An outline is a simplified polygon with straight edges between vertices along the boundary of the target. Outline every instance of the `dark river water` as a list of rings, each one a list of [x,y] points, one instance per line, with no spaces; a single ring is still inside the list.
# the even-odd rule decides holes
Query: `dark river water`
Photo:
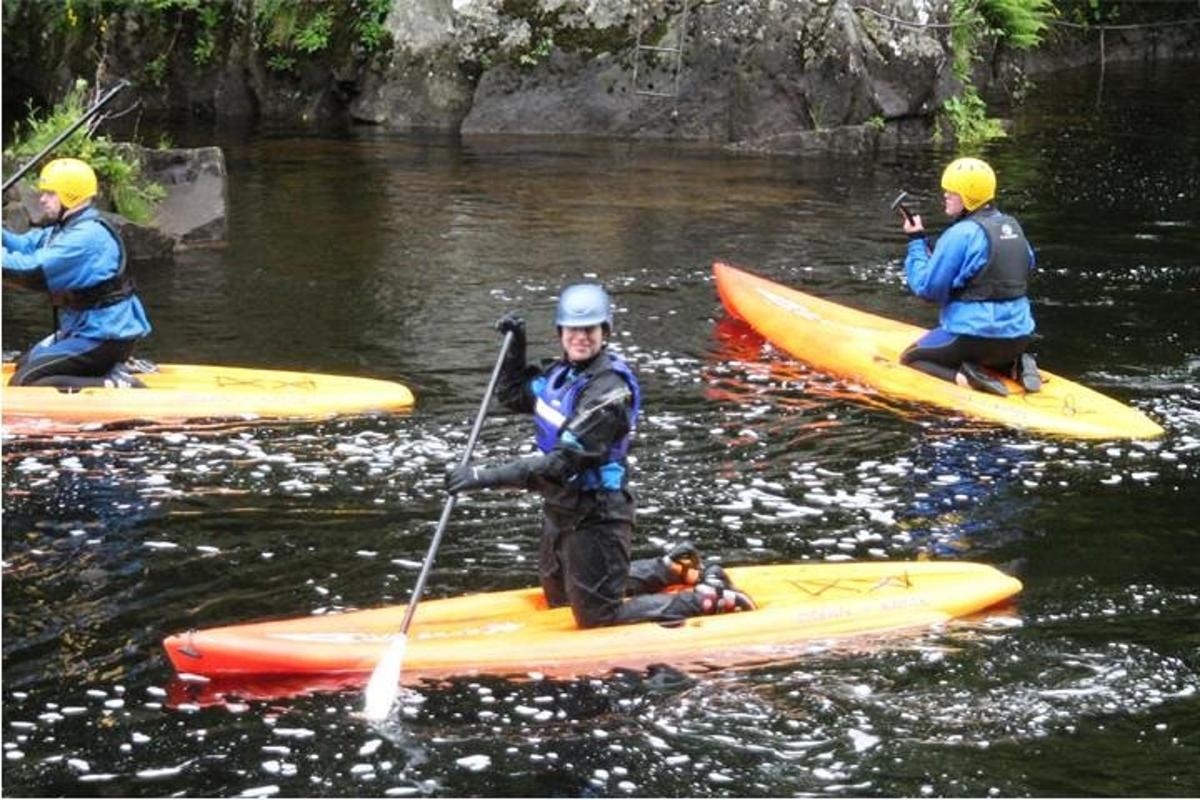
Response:
[[[900,263],[904,243],[887,203],[904,187],[931,224],[941,224],[937,177],[952,153],[924,150],[859,157],[741,157],[694,145],[559,139],[446,139],[387,135],[368,128],[325,135],[191,128],[174,133],[178,145],[222,144],[229,162],[229,246],[189,252],[136,276],[157,329],[142,354],[160,360],[326,371],[402,380],[418,394],[415,411],[399,417],[5,440],[3,458],[3,793],[14,795],[473,796],[990,796],[1195,795],[1200,793],[1200,342],[1200,100],[1194,64],[1108,69],[1046,76],[1015,115],[1013,135],[985,150],[1000,175],[1002,206],[1019,215],[1041,258],[1034,291],[1044,365],[1143,409],[1168,429],[1161,441],[1090,443],[1023,435],[861,395],[780,355],[723,314],[711,280],[711,261],[724,258],[816,294],[928,326],[935,312],[905,294]],[[357,691],[207,704],[189,702],[160,649],[161,637],[183,629],[400,602],[411,588],[441,506],[443,466],[459,456],[499,343],[490,323],[512,308],[529,319],[532,355],[553,354],[552,300],[563,283],[601,279],[618,304],[616,346],[639,370],[648,404],[636,452],[637,556],[686,536],[729,565],[814,559],[967,559],[1017,566],[1026,586],[1012,616],[851,646],[810,648],[768,665],[687,676],[666,668],[574,680],[467,678],[415,686],[395,724],[376,729],[359,718]],[[457,508],[429,584],[428,598],[535,583],[537,502],[522,494],[475,495]],[[48,323],[43,301],[4,293],[4,349],[25,348]],[[503,459],[529,444],[529,421],[492,414],[476,455]]]

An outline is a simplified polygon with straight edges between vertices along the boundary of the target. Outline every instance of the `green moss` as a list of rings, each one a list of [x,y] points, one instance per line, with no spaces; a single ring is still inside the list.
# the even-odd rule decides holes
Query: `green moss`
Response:
[[[48,45],[72,57],[67,67],[78,73],[89,73],[109,44],[114,31],[128,20],[136,25],[140,47],[148,55],[139,73],[126,76],[159,87],[171,77],[171,70],[216,66],[232,45],[248,33],[270,68],[292,70],[298,63],[354,53],[370,57],[386,49],[391,39],[385,23],[394,3],[409,0],[255,0],[241,3],[230,0],[3,0],[4,48],[16,47],[30,64]]]
[[[54,158],[69,157],[77,158],[91,165],[97,174],[102,193],[109,197],[118,213],[135,222],[144,224],[152,219],[157,203],[166,196],[165,190],[158,184],[146,179],[141,170],[141,164],[128,148],[112,141],[106,136],[93,134],[85,124],[51,153]],[[63,99],[46,113],[37,113],[31,109],[17,138],[5,156],[22,163],[31,158],[87,112],[87,82],[79,79]]]
[[[532,67],[544,61],[554,49],[590,56],[605,52],[614,53],[633,46],[635,38],[622,24],[605,28],[569,26],[561,23],[562,8],[544,12],[538,0],[505,0],[498,9],[502,18],[512,21],[524,21],[531,33],[527,45],[505,55],[513,62],[523,67]],[[493,38],[481,48],[483,58],[494,60],[499,42],[498,38]]]

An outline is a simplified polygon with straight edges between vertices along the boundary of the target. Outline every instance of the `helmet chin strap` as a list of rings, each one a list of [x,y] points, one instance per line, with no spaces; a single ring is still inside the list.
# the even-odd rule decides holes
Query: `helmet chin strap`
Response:
[[[55,225],[60,225],[70,217],[86,208],[90,203],[91,197],[81,202],[74,207],[68,209],[62,202],[60,197],[59,202],[60,207],[58,212],[53,221]]]

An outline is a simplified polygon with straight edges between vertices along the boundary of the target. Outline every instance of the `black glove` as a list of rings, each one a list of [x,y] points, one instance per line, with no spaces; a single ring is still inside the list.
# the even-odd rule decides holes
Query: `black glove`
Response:
[[[515,340],[525,341],[525,321],[519,315],[514,312],[508,312],[499,319],[495,324],[495,329],[502,334],[512,332]]]
[[[471,465],[457,466],[447,467],[445,479],[446,490],[451,493],[456,493],[486,486],[480,479],[480,468]]]
[[[453,466],[447,468],[445,485],[448,492],[453,493],[491,487],[526,487],[531,474],[541,466],[544,457],[529,459],[518,459],[512,462],[493,467],[465,466]]]

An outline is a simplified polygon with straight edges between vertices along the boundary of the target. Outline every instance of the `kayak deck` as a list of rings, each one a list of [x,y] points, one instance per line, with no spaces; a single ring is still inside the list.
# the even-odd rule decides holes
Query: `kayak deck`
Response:
[[[732,581],[756,600],[758,610],[690,618],[673,625],[645,623],[584,630],[576,627],[569,608],[547,608],[540,589],[522,589],[426,601],[417,608],[407,642],[403,673],[406,680],[456,675],[540,673],[559,676],[589,674],[616,667],[638,667],[665,661],[677,666],[723,660],[731,656],[761,656],[806,642],[882,633],[928,626],[986,609],[1020,592],[1021,582],[989,566],[967,562],[843,562],[728,568]],[[392,606],[377,609],[192,631],[168,637],[163,645],[176,671],[213,678],[236,676],[364,676],[370,673],[399,628],[406,607]]]
[[[1027,393],[1017,382],[995,373],[1010,391],[1006,398],[962,387],[900,364],[900,353],[927,331],[921,328],[817,298],[718,261],[712,267],[719,295],[727,311],[752,326],[760,335],[794,357],[822,371],[866,385],[887,396],[939,406],[977,419],[1004,424],[1019,429],[1086,439],[1147,439],[1164,435],[1164,430],[1140,411],[1065,378],[1042,370],[1043,386],[1040,392]]]
[[[411,409],[414,399],[410,389],[399,383],[373,379],[288,371],[216,366],[160,364],[157,372],[136,375],[148,387],[144,389],[88,387],[68,394],[51,387],[2,387],[3,416],[6,427],[36,428],[39,422],[73,425],[99,425],[133,421],[178,422],[193,419],[298,418],[320,418],[341,414],[360,414]],[[11,378],[14,364],[3,364],[4,384]]]

